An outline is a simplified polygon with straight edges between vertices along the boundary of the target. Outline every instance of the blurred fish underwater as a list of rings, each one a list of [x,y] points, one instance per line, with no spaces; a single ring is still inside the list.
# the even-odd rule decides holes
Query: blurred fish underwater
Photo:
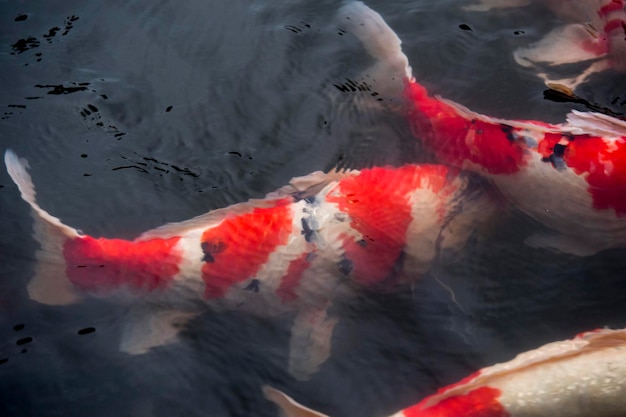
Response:
[[[623,74],[626,69],[626,4],[621,0],[584,0],[575,2],[564,0],[533,1],[529,0],[507,0],[501,1],[483,0],[477,4],[467,6],[465,10],[484,11],[522,7],[532,5],[549,9],[559,19],[565,23],[553,29],[540,40],[526,47],[518,48],[514,53],[514,58],[520,65],[540,69],[537,74],[550,87],[564,90],[570,93],[594,74],[609,70]],[[551,69],[566,66],[572,64],[582,64],[583,68],[579,73],[568,78],[557,79],[549,73]]]
[[[6,52],[0,56],[0,71],[4,76],[0,125],[3,146],[28,159],[37,188],[37,202],[49,212],[89,235],[131,240],[146,230],[268,194],[296,177],[335,167],[353,169],[439,162],[428,147],[417,141],[403,111],[404,97],[365,76],[376,62],[352,27],[343,21],[336,2],[109,2],[68,2],[3,3],[0,36]],[[362,290],[345,306],[332,336],[332,354],[305,383],[288,374],[293,314],[263,319],[240,311],[203,311],[181,329],[181,342],[153,348],[143,355],[127,355],[118,346],[137,311],[127,305],[98,298],[60,307],[31,302],[26,285],[36,272],[38,244],[32,239],[32,219],[7,173],[0,177],[2,279],[0,283],[0,371],[2,378],[0,414],[10,416],[230,416],[275,416],[276,410],[263,396],[260,385],[276,386],[316,409],[328,410],[333,415],[387,416],[490,364],[510,359],[517,353],[594,328],[624,328],[624,250],[609,245],[584,258],[527,246],[524,241],[547,226],[513,205],[500,212],[497,220],[453,256],[436,257],[421,279],[392,291]],[[541,7],[521,7],[513,13],[473,13],[454,1],[368,2],[397,33],[416,79],[431,94],[438,94],[495,119],[561,122],[567,113],[605,108],[616,118],[624,117],[623,77],[597,76],[575,90],[584,100],[545,100],[542,80],[516,63],[512,52],[538,41],[556,26],[552,16]],[[583,228],[578,218],[567,229]]]

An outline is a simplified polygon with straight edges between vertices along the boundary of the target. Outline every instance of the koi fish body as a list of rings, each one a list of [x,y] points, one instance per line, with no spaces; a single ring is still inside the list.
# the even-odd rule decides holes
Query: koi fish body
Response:
[[[489,197],[454,169],[435,165],[372,168],[359,171],[316,173],[293,179],[289,185],[261,199],[213,211],[184,222],[171,224],[146,232],[133,241],[99,238],[83,235],[43,210],[36,201],[34,187],[27,171],[27,163],[8,150],[4,159],[9,173],[20,190],[23,198],[32,208],[35,238],[40,243],[34,277],[28,285],[29,297],[43,303],[60,305],[75,302],[86,296],[109,297],[127,302],[138,298],[152,305],[159,305],[158,312],[144,307],[123,336],[122,347],[130,353],[138,353],[175,338],[175,327],[197,314],[199,303],[215,309],[235,309],[264,316],[297,312],[291,342],[308,360],[291,359],[292,372],[304,377],[329,355],[330,336],[337,319],[326,314],[335,299],[343,299],[357,288],[375,289],[393,284],[425,271],[440,250],[462,246],[480,219],[485,220],[492,209]],[[320,324],[312,332],[311,323]]]
[[[626,329],[616,330],[603,329],[581,334],[570,340],[550,343],[539,348],[521,354],[512,360],[485,368],[457,383],[444,388],[414,405],[395,413],[390,417],[541,417],[545,416],[590,417],[614,417],[623,415],[626,408]],[[299,404],[281,392],[269,387],[263,387],[266,397],[281,408],[285,417],[324,416]]]
[[[570,23],[556,28],[547,34],[539,41],[527,47],[520,48],[514,52],[514,58],[519,65],[540,69],[537,75],[545,81],[548,86],[562,85],[572,90],[587,80],[592,74],[609,69],[621,72],[626,72],[626,3],[622,0],[582,0],[578,1],[560,0],[534,1],[534,3],[547,7],[556,15]],[[466,10],[483,11],[499,8],[518,7],[530,4],[532,0],[482,0],[478,4],[465,7]],[[552,67],[588,61],[588,67],[576,77],[561,79],[553,79],[547,73]]]
[[[626,124],[623,120],[597,113],[572,111],[563,124],[552,124],[530,120],[503,120],[479,114],[451,101],[432,96],[414,78],[397,36],[378,14],[359,1],[344,6],[342,14],[350,18],[344,20],[344,25],[363,42],[368,52],[381,61],[389,61],[388,74],[377,72],[373,76],[381,87],[396,90],[399,82],[404,82],[404,94],[408,103],[408,118],[415,136],[419,138],[431,148],[440,162],[476,172],[489,179],[522,211],[560,234],[551,236],[537,236],[528,240],[533,246],[545,246],[565,252],[581,255],[588,255],[607,248],[626,245]]]

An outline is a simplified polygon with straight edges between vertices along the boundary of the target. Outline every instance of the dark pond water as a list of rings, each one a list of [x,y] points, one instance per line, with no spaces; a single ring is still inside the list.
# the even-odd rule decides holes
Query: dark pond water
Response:
[[[342,164],[355,167],[426,160],[400,114],[372,110],[367,93],[342,93],[333,85],[357,78],[370,62],[360,44],[333,20],[340,3],[331,1],[176,0],[45,1],[0,2],[0,144],[29,160],[41,205],[68,224],[96,236],[131,238],[163,223],[180,220],[272,191],[296,176]],[[127,309],[100,299],[66,307],[44,306],[28,300],[25,285],[32,271],[35,248],[28,211],[4,170],[0,174],[0,416],[274,416],[276,410],[260,396],[259,385],[270,382],[311,406],[338,416],[382,416],[401,408],[483,366],[511,358],[515,353],[600,326],[626,326],[626,255],[621,249],[582,259],[524,247],[523,238],[536,225],[514,212],[459,255],[437,265],[415,288],[387,294],[365,294],[340,324],[332,357],[309,382],[296,382],[286,372],[289,318],[262,320],[235,313],[208,312],[192,322],[179,344],[163,347],[141,356],[128,356],[116,350]],[[493,116],[558,121],[575,105],[544,100],[542,83],[511,60],[513,49],[538,39],[556,23],[555,18],[536,8],[488,14],[467,14],[456,1],[371,1],[367,3],[382,14],[400,36],[417,78],[435,92]],[[608,75],[581,89],[586,98],[624,114],[624,80]]]

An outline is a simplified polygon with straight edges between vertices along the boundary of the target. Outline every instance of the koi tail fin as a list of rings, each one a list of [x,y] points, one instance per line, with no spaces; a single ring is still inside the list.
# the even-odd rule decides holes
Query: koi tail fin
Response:
[[[313,410],[298,403],[290,397],[278,390],[269,386],[263,386],[262,389],[265,397],[276,404],[280,408],[280,417],[330,417],[326,415]]]
[[[412,72],[408,59],[401,49],[401,40],[385,21],[381,15],[360,1],[352,1],[342,6],[338,12],[338,20],[342,28],[351,33],[359,39],[368,53],[378,61],[366,72],[379,93],[387,94],[393,97],[400,97],[406,81],[413,79]]]
[[[57,305],[63,305],[78,301],[80,298],[72,284],[67,278],[65,262],[63,254],[63,246],[66,240],[80,237],[78,231],[62,223],[58,218],[54,217],[40,207],[36,201],[36,192],[30,176],[27,170],[29,166],[27,161],[18,157],[12,150],[6,150],[4,158],[8,173],[19,189],[22,199],[30,205],[34,219],[33,234],[36,241],[41,245],[36,254],[35,274],[27,287],[30,298],[44,304]]]

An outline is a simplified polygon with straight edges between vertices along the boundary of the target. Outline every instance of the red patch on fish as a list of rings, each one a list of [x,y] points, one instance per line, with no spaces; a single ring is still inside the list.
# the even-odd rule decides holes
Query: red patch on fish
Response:
[[[230,287],[236,283],[241,282],[253,277],[268,260],[270,255],[278,246],[286,244],[292,229],[291,199],[276,200],[276,206],[267,208],[256,208],[248,213],[224,219],[218,226],[206,230],[203,234],[201,240],[202,247],[205,254],[205,262],[202,267],[202,277],[205,282],[205,297],[214,298],[223,296]]]
[[[611,209],[615,210],[617,214],[622,216],[626,215],[626,137],[609,141],[601,138],[586,135],[577,136],[565,146],[562,158],[567,165],[578,175],[584,176],[589,186],[588,190],[593,200],[593,207],[598,210]],[[560,139],[559,135],[545,135],[538,148],[544,157],[549,156]]]
[[[599,328],[597,329],[596,329],[579,333],[575,335],[574,339],[581,339],[586,337],[591,334],[598,333],[603,331],[606,329]]]
[[[470,161],[483,167],[490,174],[510,174],[518,172],[520,168],[526,164],[525,155],[525,145],[520,143],[511,137],[512,127],[476,119],[469,119],[460,115],[457,109],[438,99],[430,97],[424,87],[414,81],[406,82],[405,93],[413,106],[409,113],[409,117],[414,135],[427,143],[440,159],[455,166],[462,167],[465,161]]]
[[[304,253],[299,257],[290,262],[286,275],[282,278],[279,286],[276,290],[276,294],[280,297],[283,302],[290,302],[297,299],[296,289],[299,285],[304,272],[311,264],[309,260],[310,253]]]
[[[625,27],[626,23],[621,19],[616,19],[614,20],[608,21],[604,27],[604,32],[609,33],[617,29],[621,29],[622,31],[626,31]]]
[[[349,215],[351,219],[351,227],[362,235],[362,240],[356,240],[351,236],[344,236],[344,246],[346,263],[343,267],[346,274],[351,273],[357,281],[365,285],[371,285],[381,282],[390,276],[396,263],[399,259],[406,242],[406,233],[411,220],[410,193],[417,188],[429,188],[436,193],[442,189],[446,183],[448,169],[444,167],[430,166],[405,166],[397,169],[375,168],[361,171],[358,175],[343,179],[328,194],[325,201],[337,204],[339,210]]]
[[[157,239],[135,242],[118,239],[98,239],[87,236],[66,241],[63,247],[67,277],[73,284],[82,289],[98,293],[106,293],[124,285],[129,288],[150,291],[164,288],[179,271],[179,264],[182,259],[182,254],[173,248],[181,238]]]
[[[501,390],[490,387],[481,387],[468,392],[467,394],[451,396],[443,399],[431,406],[426,407],[425,404],[430,399],[427,398],[421,402],[402,411],[405,417],[509,417],[510,415],[498,400],[501,394]]]
[[[605,5],[598,10],[598,16],[601,17],[605,16],[613,12],[622,10],[623,12],[624,6],[624,2],[621,0],[612,0],[611,2]]]

